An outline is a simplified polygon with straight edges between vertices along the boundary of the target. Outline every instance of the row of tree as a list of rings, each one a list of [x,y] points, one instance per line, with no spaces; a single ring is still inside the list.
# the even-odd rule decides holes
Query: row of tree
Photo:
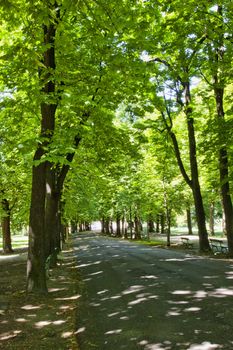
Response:
[[[14,214],[13,220],[18,227],[25,225],[29,214],[29,248],[27,268],[27,292],[47,292],[45,264],[49,257],[55,257],[61,246],[63,226],[67,221],[89,222],[92,218],[102,219],[105,223],[115,219],[118,223],[124,218],[138,226],[141,218],[153,222],[157,214],[165,216],[168,233],[175,214],[194,205],[201,251],[210,250],[206,225],[205,201],[213,207],[214,203],[222,204],[230,256],[233,257],[233,211],[230,191],[232,146],[232,7],[230,0],[220,1],[216,3],[190,0],[184,5],[182,1],[113,1],[99,0],[87,1],[53,0],[45,1],[7,0],[0,7],[2,43],[1,49],[1,94],[0,135],[2,223],[3,232],[9,231],[10,214]],[[4,244],[11,250],[10,240],[4,239]]]

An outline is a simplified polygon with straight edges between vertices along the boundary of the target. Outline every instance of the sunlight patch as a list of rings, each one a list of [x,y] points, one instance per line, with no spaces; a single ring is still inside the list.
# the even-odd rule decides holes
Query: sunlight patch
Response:
[[[76,300],[80,298],[82,296],[80,295],[74,295],[74,296],[63,298],[55,298],[55,300],[60,301],[64,301],[69,300],[67,301],[72,300]]]
[[[200,344],[194,344],[190,346],[187,350],[211,350],[219,348],[220,345],[218,344],[212,344],[209,342],[204,342]]]
[[[40,329],[49,325],[53,322],[50,321],[40,321],[35,323],[35,327]]]
[[[134,300],[128,303],[128,305],[135,305],[147,300],[146,298],[140,298],[136,300]]]
[[[55,325],[60,325],[66,323],[66,321],[64,320],[59,320],[55,321],[51,323]]]
[[[86,329],[86,327],[82,327],[78,329],[75,333],[76,334],[83,333]]]
[[[18,318],[17,317],[16,322],[23,323],[29,321],[24,318]]]
[[[0,340],[7,340],[15,337],[21,333],[23,331],[18,330],[14,330],[16,331],[4,333],[0,335]]]
[[[201,308],[199,307],[189,307],[191,308],[187,308],[183,311],[188,312],[196,312],[201,310]]]
[[[233,272],[226,272],[227,277],[225,278],[228,279],[233,279]]]
[[[198,291],[194,294],[194,298],[200,298],[201,299],[206,297],[207,296],[207,292],[202,290],[199,291]]]
[[[50,288],[49,287],[48,292],[54,292],[67,290],[67,288]]]
[[[172,310],[171,311],[167,311],[169,312],[165,315],[168,316],[179,316],[182,314],[177,310],[178,311]]]
[[[145,287],[141,285],[132,285],[134,286],[130,286],[130,287],[121,293],[124,295],[125,295],[138,292],[144,289]]]
[[[103,271],[99,271],[92,273],[87,276],[93,276],[98,275],[103,273]]]
[[[122,332],[122,329],[114,329],[116,330],[112,330],[105,333],[106,335],[119,334]]]
[[[218,297],[220,298],[228,296],[233,296],[233,290],[231,289],[223,288],[219,288],[217,289],[213,292],[210,293],[210,296]]]
[[[121,312],[115,312],[107,315],[109,316],[107,317],[112,317],[117,315]]]
[[[26,310],[34,310],[39,309],[44,305],[36,306],[30,305],[26,305],[22,307],[21,308],[21,309]]]
[[[66,339],[72,336],[73,334],[73,332],[64,332],[61,334],[61,338]]]
[[[146,276],[141,276],[141,279],[158,279],[158,277],[154,275],[144,275]]]
[[[179,290],[175,290],[177,291],[171,292],[171,294],[178,295],[187,295],[191,294],[191,291]]]
[[[109,291],[108,290],[108,289],[103,290],[96,293],[99,295],[99,294],[103,294]]]

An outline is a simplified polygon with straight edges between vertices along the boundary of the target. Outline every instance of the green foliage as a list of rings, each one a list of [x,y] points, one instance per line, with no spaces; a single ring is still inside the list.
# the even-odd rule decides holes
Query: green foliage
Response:
[[[206,204],[214,197],[219,202],[218,151],[221,146],[227,146],[230,162],[230,178],[232,182],[232,121],[232,21],[231,0],[220,2],[222,13],[211,2],[189,0],[185,2],[179,0],[171,1],[80,1],[41,1],[7,0],[2,2],[0,10],[1,19],[0,74],[0,157],[1,163],[0,184],[0,196],[9,200],[12,207],[13,223],[19,226],[26,223],[30,204],[31,170],[33,154],[38,144],[44,140],[40,134],[40,103],[57,103],[55,128],[52,138],[41,161],[49,161],[60,168],[64,165],[72,167],[65,186],[65,219],[96,219],[101,216],[114,217],[118,211],[129,217],[129,212],[138,213],[145,221],[151,212],[154,216],[167,206],[179,214],[190,200],[190,192],[181,178],[172,146],[165,129],[165,120],[176,134],[185,169],[189,176],[190,171],[184,101],[184,82],[190,82],[192,99],[190,105],[195,125],[199,173]],[[55,43],[56,69],[47,69],[43,63],[43,55],[50,45],[43,42],[43,26],[55,25],[57,30]],[[218,79],[218,86],[224,87],[225,120],[217,121],[213,79],[216,75]],[[56,93],[46,94],[41,91],[48,78],[56,84]],[[222,47],[221,59],[216,60],[216,50]],[[77,153],[72,164],[66,155]],[[81,140],[78,151],[74,141],[78,136]]]

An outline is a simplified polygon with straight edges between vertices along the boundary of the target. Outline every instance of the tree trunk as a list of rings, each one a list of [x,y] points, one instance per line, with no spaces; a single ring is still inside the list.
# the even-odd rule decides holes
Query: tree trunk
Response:
[[[130,238],[132,241],[133,237],[133,228],[132,213],[132,208],[130,205],[129,218],[129,222],[130,234]]]
[[[123,216],[121,220],[121,228],[122,236],[125,237],[125,217]]]
[[[171,243],[170,239],[171,235],[171,210],[170,208],[166,208],[166,213],[167,229],[167,246],[170,247]]]
[[[190,157],[190,163],[192,179],[192,189],[194,201],[198,230],[200,251],[204,252],[210,250],[210,247],[208,239],[208,234],[206,226],[206,221],[204,208],[203,201],[201,193],[199,179],[197,162],[196,153],[196,144],[194,130],[193,122],[193,118],[187,114],[188,124],[189,143]]]
[[[47,162],[46,185],[46,195],[45,218],[45,225],[46,247],[45,245],[46,253],[46,259],[51,255],[50,262],[50,267],[56,266],[57,258],[57,253],[61,250],[60,235],[59,213],[60,201],[60,196],[56,189],[56,185],[55,170],[52,166],[52,164]]]
[[[121,217],[120,213],[117,213],[116,220],[116,235],[117,237],[121,237]]]
[[[215,234],[214,225],[214,213],[215,209],[214,202],[211,202],[209,208],[209,230],[211,235],[213,236]]]
[[[3,200],[2,198],[2,203],[3,215],[1,224],[2,226],[3,247],[3,250],[4,254],[8,254],[13,253],[11,238],[11,234],[10,221],[11,212],[9,204],[9,202],[5,197]]]
[[[184,91],[185,95],[185,110],[187,121],[188,130],[189,148],[189,154],[191,173],[191,187],[193,195],[197,222],[199,239],[199,247],[202,252],[209,251],[210,247],[208,238],[208,234],[206,226],[206,220],[203,202],[200,186],[199,179],[197,159],[196,150],[196,143],[194,127],[194,121],[192,115],[192,109],[190,106],[191,101],[190,86],[190,82],[183,82]]]
[[[156,216],[156,233],[160,234],[159,233],[160,231],[159,226],[160,228],[160,216],[158,213]]]
[[[191,189],[193,194],[195,208],[196,214],[196,218],[198,227],[199,243],[199,247],[202,252],[209,251],[210,247],[208,239],[208,233],[206,228],[205,215],[199,180],[198,169],[196,154],[196,142],[194,128],[194,121],[192,115],[191,101],[190,86],[189,80],[185,82],[179,79],[184,89],[184,102],[181,100],[179,95],[177,95],[177,99],[180,104],[184,109],[186,116],[188,132],[189,148],[189,157],[191,172],[191,180],[189,177],[185,169],[182,161],[180,152],[176,136],[172,130],[172,119],[169,113],[170,126],[165,117],[164,113],[162,113],[162,117],[165,124],[167,130],[172,140],[175,153],[178,165],[181,173],[184,179]]]
[[[47,165],[45,161],[37,165],[33,165],[32,176],[31,204],[30,208],[29,229],[29,243],[27,267],[27,292],[43,293],[47,292],[46,275],[45,265],[46,259],[46,243],[48,243],[45,232],[46,188]],[[44,44],[46,48],[43,59],[43,65],[45,67],[39,75],[40,83],[43,84],[42,93],[42,98],[46,97],[49,100],[41,103],[41,140],[37,147],[34,158],[34,161],[41,161],[42,156],[46,155],[46,149],[52,139],[55,126],[55,116],[57,105],[53,102],[49,102],[50,96],[55,93],[54,70],[55,72],[55,43],[56,27],[54,23],[54,18],[50,18],[50,24],[44,26]]]
[[[101,224],[101,233],[104,234],[105,234],[105,219],[106,218],[102,217]]]
[[[33,166],[32,177],[32,183],[31,204],[30,208],[29,231],[29,246],[28,250],[27,271],[27,292],[43,293],[47,292],[46,276],[45,263],[46,258],[45,253],[45,231],[44,227],[45,223],[44,221],[45,217],[45,196],[46,174],[46,163],[41,163],[37,166]],[[39,148],[36,152],[34,160],[40,160],[43,153],[43,151]]]
[[[190,208],[187,208],[186,211],[187,222],[188,230],[188,234],[191,235],[193,234],[192,227],[191,211]]]
[[[161,234],[164,234],[165,232],[165,217],[163,212],[161,215],[160,213],[160,225],[161,229],[160,230]]]
[[[222,226],[221,224],[222,228],[222,231],[224,236],[225,236],[227,235],[226,230],[226,226],[225,213],[223,205],[223,200],[221,200],[222,212]],[[221,196],[222,198],[222,193]]]
[[[110,220],[111,219],[107,218],[105,220],[105,233],[108,235],[110,235]]]
[[[221,142],[224,146],[220,146],[219,153],[219,167],[220,181],[222,200],[225,219],[225,226],[228,244],[229,256],[233,258],[233,207],[230,193],[229,174],[228,167],[229,169],[228,158],[228,154],[226,146],[225,147],[226,140],[221,140],[224,136],[223,128],[220,127],[219,134],[219,138]],[[220,122],[219,125],[224,125],[224,116],[225,116],[223,104],[224,88],[215,87],[215,95],[217,114]],[[216,87],[218,85],[219,81],[217,74],[214,78]]]
[[[77,231],[77,224],[73,219],[71,222],[71,233],[76,233]]]
[[[213,72],[214,88],[217,115],[219,122],[219,138],[220,142],[219,157],[219,165],[220,181],[222,200],[225,217],[225,223],[228,246],[229,256],[233,258],[233,206],[230,193],[229,174],[228,153],[226,145],[227,141],[224,136],[225,122],[224,101],[223,103],[224,92],[225,78],[222,74],[222,65],[224,58],[224,41],[223,26],[224,22],[223,13],[223,9],[222,5],[218,5],[217,11],[220,21],[218,19],[217,27],[219,35],[217,48],[216,48],[214,57],[212,57],[211,49],[209,52],[210,54],[210,58],[214,60],[215,66],[215,71]]]
[[[154,220],[153,222],[153,217],[152,213],[150,213],[148,219],[148,231],[149,233],[153,233],[155,231]]]
[[[136,239],[140,240],[141,238],[141,224],[140,220],[138,216],[135,216],[134,220],[135,230],[135,239]]]

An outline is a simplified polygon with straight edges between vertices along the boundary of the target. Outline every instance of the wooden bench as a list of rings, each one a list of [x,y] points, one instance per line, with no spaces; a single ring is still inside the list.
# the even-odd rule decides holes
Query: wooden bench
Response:
[[[181,241],[185,248],[190,248],[188,249],[193,248],[193,243],[191,243],[189,238],[185,237],[181,237]]]
[[[214,253],[227,253],[228,251],[228,247],[225,245],[223,240],[218,239],[214,239],[210,238],[209,240],[210,242],[211,248]]]

